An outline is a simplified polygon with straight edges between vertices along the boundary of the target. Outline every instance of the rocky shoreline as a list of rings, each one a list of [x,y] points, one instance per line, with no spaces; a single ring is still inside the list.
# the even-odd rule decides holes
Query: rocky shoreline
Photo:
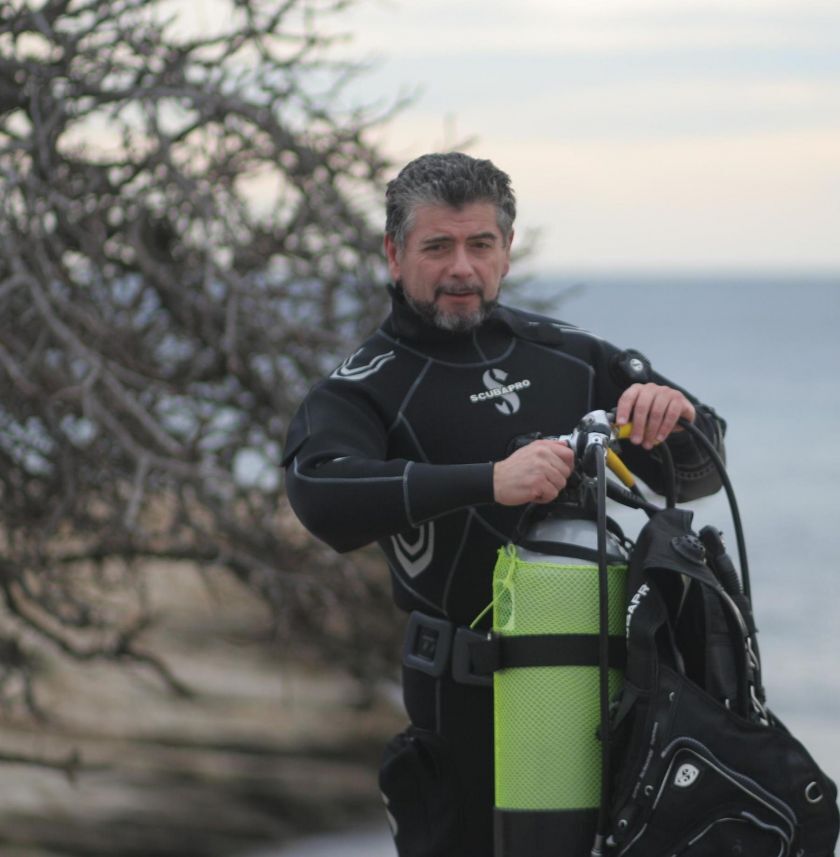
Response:
[[[243,588],[225,579],[207,580],[191,569],[158,567],[148,570],[150,589],[162,618],[146,642],[193,691],[192,697],[177,697],[148,672],[121,670],[110,664],[67,664],[44,652],[46,670],[39,700],[51,719],[42,725],[12,711],[0,719],[0,752],[58,759],[77,751],[82,763],[74,782],[58,771],[17,764],[0,764],[0,852],[6,857],[233,857],[312,833],[356,827],[381,813],[375,772],[383,743],[402,723],[398,709],[384,693],[360,706],[356,687],[345,676],[325,674],[280,658],[277,643],[258,641],[269,621],[263,605]]]

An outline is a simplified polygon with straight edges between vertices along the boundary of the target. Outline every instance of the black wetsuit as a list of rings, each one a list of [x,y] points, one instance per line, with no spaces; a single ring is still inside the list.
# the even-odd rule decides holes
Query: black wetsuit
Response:
[[[392,313],[377,332],[308,395],[291,425],[284,453],[288,497],[306,528],[340,552],[378,541],[390,565],[395,601],[400,608],[445,618],[458,625],[470,624],[491,599],[490,580],[498,548],[515,533],[525,507],[506,507],[493,503],[492,463],[507,457],[512,439],[531,433],[556,434],[570,432],[582,415],[596,408],[611,409],[630,381],[616,366],[618,349],[585,331],[539,316],[504,307],[497,308],[480,328],[467,334],[448,333],[422,321],[395,290]],[[382,785],[400,829],[396,839],[401,855],[489,857],[492,852],[492,691],[454,681],[448,672],[437,678],[413,669],[404,669],[404,697],[414,729],[391,746],[389,756],[410,753],[420,757],[394,762]],[[715,469],[686,433],[669,437],[681,500],[712,493],[719,485]],[[623,456],[632,471],[654,489],[662,487],[661,465],[655,456],[628,444]],[[699,406],[696,424],[720,447],[723,426],[710,409]],[[653,372],[650,380],[675,386]]]

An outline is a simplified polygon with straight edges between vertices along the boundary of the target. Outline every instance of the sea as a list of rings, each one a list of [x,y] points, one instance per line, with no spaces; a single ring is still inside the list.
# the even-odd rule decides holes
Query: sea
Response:
[[[655,369],[715,408],[727,422],[726,445],[728,468],[743,522],[768,702],[773,710],[835,780],[840,781],[840,427],[840,273],[650,273],[633,275],[608,273],[566,273],[536,278],[521,289],[522,297],[538,299],[551,315],[585,328],[623,348],[636,348],[648,357]],[[259,852],[259,857],[395,857],[384,819],[380,826],[333,837],[320,837],[282,849]],[[732,554],[736,555],[732,518],[723,492],[692,504],[697,527],[712,523],[722,531]],[[618,509],[615,515],[630,535],[645,522],[640,513]]]

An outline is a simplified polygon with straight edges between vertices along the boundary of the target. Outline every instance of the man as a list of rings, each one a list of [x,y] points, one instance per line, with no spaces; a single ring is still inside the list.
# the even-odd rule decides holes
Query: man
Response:
[[[310,531],[341,552],[377,541],[390,565],[395,602],[406,611],[418,611],[403,673],[404,700],[412,725],[387,747],[380,779],[401,857],[489,857],[492,853],[492,689],[454,676],[446,654],[457,628],[471,623],[491,599],[491,573],[498,548],[512,537],[530,504],[549,504],[563,491],[575,465],[571,448],[544,438],[510,451],[513,439],[530,434],[554,435],[567,432],[590,410],[615,408],[618,423],[634,423],[624,460],[655,490],[663,484],[656,444],[667,442],[673,457],[681,500],[704,495],[720,487],[713,467],[687,434],[674,431],[680,416],[694,422],[721,448],[722,426],[712,411],[654,374],[638,352],[624,352],[579,329],[497,304],[501,282],[509,268],[516,205],[508,176],[490,162],[451,152],[424,156],[408,164],[388,186],[384,247],[392,280],[392,313],[377,331],[308,395],[290,428],[284,453],[289,501]]]

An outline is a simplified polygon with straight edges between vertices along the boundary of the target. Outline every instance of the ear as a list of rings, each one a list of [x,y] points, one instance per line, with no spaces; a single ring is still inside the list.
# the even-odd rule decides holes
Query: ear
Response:
[[[389,272],[393,283],[399,282],[400,277],[400,266],[398,258],[399,254],[398,248],[391,236],[386,234],[383,241]]]
[[[512,229],[507,242],[504,269],[502,275],[503,279],[508,273],[510,268],[511,250],[513,240],[514,236],[514,232]]]

